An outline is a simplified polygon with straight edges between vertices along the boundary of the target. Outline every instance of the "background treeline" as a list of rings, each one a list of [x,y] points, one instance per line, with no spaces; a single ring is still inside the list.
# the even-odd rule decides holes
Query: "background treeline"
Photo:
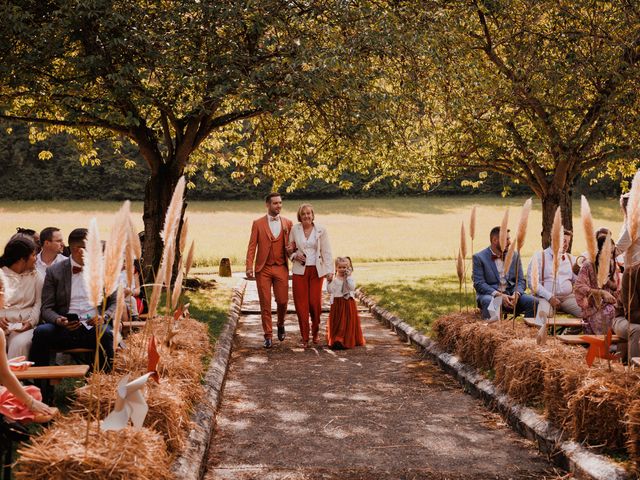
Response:
[[[142,200],[148,171],[144,161],[133,146],[125,146],[122,153],[115,153],[114,148],[107,143],[100,146],[100,165],[82,165],[79,160],[80,156],[67,135],[61,134],[35,144],[30,142],[27,125],[2,122],[0,126],[0,198],[18,200],[59,200],[90,199],[113,200]],[[464,181],[477,181],[478,177],[442,182],[427,193],[418,188],[396,183],[389,179],[378,182],[366,191],[363,187],[373,178],[358,174],[345,174],[344,179],[354,184],[349,190],[340,189],[336,184],[329,184],[321,180],[314,181],[305,189],[286,194],[290,198],[303,198],[367,197],[470,194],[501,194],[505,190],[514,195],[527,195],[531,193],[527,186],[515,184],[507,178],[494,174],[489,174],[481,185],[476,187],[465,185]],[[265,178],[257,187],[251,182],[231,179],[232,168],[217,168],[212,172],[218,180],[210,184],[201,171],[190,179],[197,185],[188,195],[193,200],[223,200],[260,198],[271,190],[271,182]],[[578,194],[588,190],[590,195],[614,196],[620,194],[620,181],[609,179],[601,180],[594,184],[587,178],[577,183],[574,193]],[[44,160],[38,157],[42,150],[51,151],[54,157]],[[135,161],[135,166],[126,169],[123,158]]]

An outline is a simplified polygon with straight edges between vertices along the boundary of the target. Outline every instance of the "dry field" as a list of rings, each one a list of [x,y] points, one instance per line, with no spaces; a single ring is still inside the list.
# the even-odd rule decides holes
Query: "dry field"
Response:
[[[466,197],[312,200],[315,209],[317,222],[327,226],[335,254],[350,255],[356,262],[411,261],[440,260],[453,258],[459,243],[460,224],[463,220],[468,231],[469,212],[472,205],[478,205],[477,237],[473,246],[476,251],[488,244],[488,230],[500,222],[505,208],[510,207],[510,229],[515,230],[524,198]],[[260,201],[211,201],[207,202],[190,202],[187,211],[190,217],[191,233],[197,244],[197,264],[202,267],[216,265],[221,257],[229,257],[235,270],[241,271],[252,220],[264,214],[264,204]],[[65,236],[75,227],[87,226],[91,217],[96,217],[105,237],[112,222],[112,215],[121,204],[114,202],[80,201],[68,202],[18,202],[0,201],[0,241],[6,241],[18,225],[38,230],[51,225],[61,228]],[[619,231],[622,217],[616,200],[592,200],[592,206],[596,227],[605,226],[611,228],[616,237]],[[541,220],[540,202],[535,200],[523,256],[528,258],[538,245]],[[575,201],[574,206],[575,253],[584,251],[584,240],[579,223],[579,201]],[[284,215],[295,220],[295,213],[300,201],[285,200]],[[142,203],[136,202],[132,207],[138,226],[142,229]]]

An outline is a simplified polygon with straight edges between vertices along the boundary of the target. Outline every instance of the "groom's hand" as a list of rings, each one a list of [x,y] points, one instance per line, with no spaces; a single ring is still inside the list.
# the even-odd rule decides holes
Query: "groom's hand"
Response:
[[[246,276],[248,279],[252,279],[254,278],[254,274],[253,270],[247,270],[246,272]]]

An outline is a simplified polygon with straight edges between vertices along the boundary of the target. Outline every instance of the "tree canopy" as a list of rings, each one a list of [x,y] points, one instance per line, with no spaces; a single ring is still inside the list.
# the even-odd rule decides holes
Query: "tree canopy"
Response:
[[[544,219],[543,244],[548,244],[552,217],[557,207],[561,206],[566,228],[571,228],[571,192],[579,176],[633,175],[637,167],[639,150],[640,104],[638,95],[640,48],[640,11],[636,1],[579,0],[565,1],[477,0],[432,2],[425,13],[432,19],[429,31],[425,33],[415,67],[412,88],[429,107],[421,121],[423,126],[416,131],[417,163],[426,163],[447,177],[476,171],[481,181],[484,172],[493,171],[527,185],[543,201]]]

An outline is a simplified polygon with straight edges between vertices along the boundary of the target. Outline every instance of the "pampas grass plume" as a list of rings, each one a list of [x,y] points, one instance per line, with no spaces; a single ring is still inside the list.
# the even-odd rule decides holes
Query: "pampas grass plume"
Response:
[[[638,230],[640,223],[640,170],[638,170],[633,178],[631,191],[627,208],[627,218],[630,237],[632,242],[635,242],[638,236]]]
[[[504,262],[504,278],[508,278],[509,273],[511,265],[513,260],[516,243],[517,242],[512,242],[509,246]]]
[[[603,288],[607,282],[609,277],[611,257],[612,255],[612,246],[611,235],[612,234],[608,233],[602,248],[600,254],[598,261],[597,283],[599,288]]]
[[[122,284],[119,284],[117,293],[117,297],[116,308],[113,319],[113,351],[115,352],[117,348],[119,340],[120,327],[122,316],[124,312],[125,308],[125,301],[124,288]]]
[[[185,275],[189,276],[188,275],[190,270],[193,264],[195,247],[195,240],[192,240],[187,256],[185,267]]]
[[[562,223],[561,210],[559,206],[555,213],[551,234],[551,244],[553,255],[553,274],[556,278],[559,265],[560,255],[560,250],[562,246],[564,233],[564,229]]]
[[[127,199],[116,215],[105,250],[105,259],[104,282],[105,292],[107,296],[111,295],[117,287],[119,276],[122,270],[124,254],[125,248],[128,242],[129,232],[130,203]]]
[[[460,242],[460,251],[463,259],[467,258],[467,248],[466,235],[464,226],[464,222],[461,223]]]
[[[171,240],[175,240],[176,235],[182,211],[185,186],[185,179],[183,175],[177,183],[170,203],[165,216],[164,230],[161,234],[165,247]]]
[[[96,218],[92,218],[90,222],[86,242],[86,246],[83,258],[84,265],[83,270],[83,275],[88,291],[89,300],[92,305],[97,306],[101,303],[103,296],[104,277],[103,276],[103,261],[102,245],[100,240],[99,231]]]
[[[504,252],[507,245],[508,231],[509,208],[507,208],[504,214],[500,229],[499,240],[501,251]]]
[[[129,237],[128,241],[133,250],[133,256],[137,259],[141,259],[142,255],[142,249],[139,236],[137,232],[133,221],[129,215]]]
[[[164,263],[161,263],[160,267],[155,277],[155,281],[154,282],[150,300],[149,301],[148,315],[148,319],[153,319],[157,311],[158,306],[163,284],[162,285],[162,280],[164,277],[164,270],[165,266]]]
[[[592,215],[588,201],[583,194],[581,197],[581,217],[589,259],[592,264],[594,264],[597,253],[597,245],[595,236],[595,232]]]
[[[182,290],[183,275],[182,262],[180,264],[173,289],[172,294],[172,300],[171,302],[172,308],[174,311],[177,307],[178,303]]]
[[[188,234],[189,218],[185,216],[182,226],[179,243],[179,252],[181,257],[184,254],[184,250],[186,245],[187,237]]]
[[[471,210],[470,219],[469,229],[470,231],[470,237],[472,241],[475,239],[476,223],[476,211],[477,207],[473,206]]]
[[[163,250],[163,256],[162,261],[164,264],[164,276],[163,280],[166,287],[169,288],[171,285],[171,280],[173,272],[173,268],[175,257],[175,242],[172,240],[170,240]]]
[[[464,267],[463,256],[460,249],[459,249],[457,257],[456,266],[456,270],[460,285],[462,285],[464,277]]]
[[[538,295],[539,275],[539,265],[537,256],[534,257],[532,264],[531,277],[530,281],[531,283],[530,287],[534,295]]]
[[[518,226],[517,235],[517,248],[518,252],[520,252],[524,244],[526,237],[529,216],[532,206],[532,200],[530,197],[525,203],[522,209],[520,219]]]

